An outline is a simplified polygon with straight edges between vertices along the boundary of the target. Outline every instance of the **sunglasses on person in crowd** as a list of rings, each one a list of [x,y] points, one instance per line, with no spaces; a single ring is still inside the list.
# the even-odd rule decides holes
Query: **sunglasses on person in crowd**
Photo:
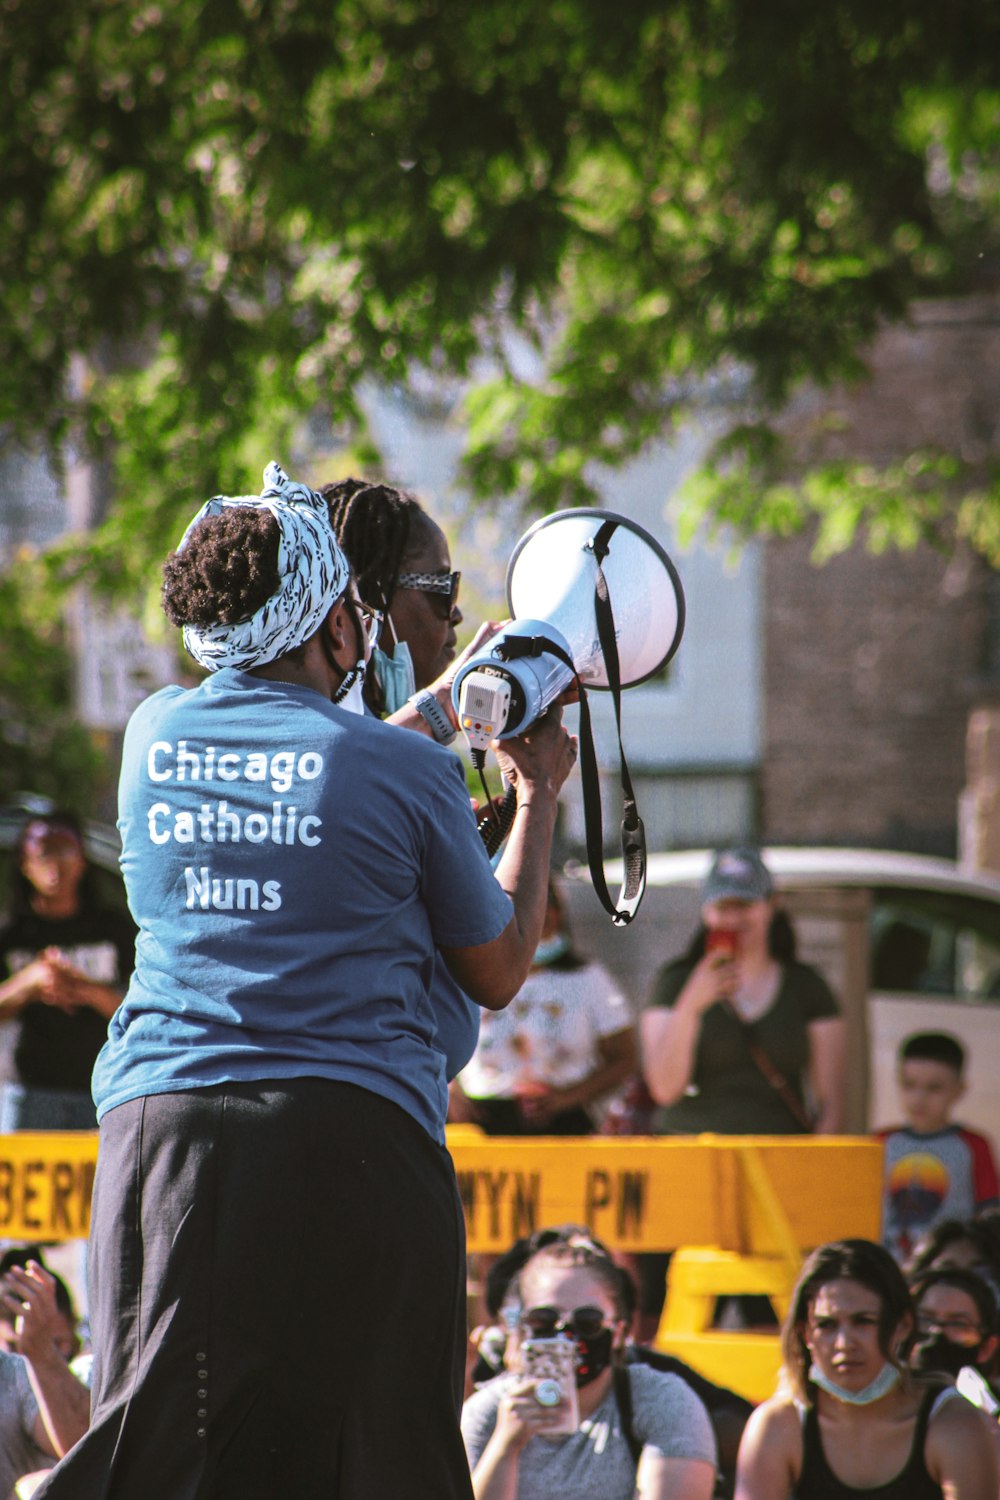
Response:
[[[984,1333],[982,1326],[973,1320],[960,1314],[949,1316],[937,1316],[919,1311],[917,1318],[917,1329],[919,1334],[924,1336],[939,1332],[956,1342],[969,1343],[982,1340]]]
[[[422,592],[429,595],[445,609],[449,618],[457,602],[461,574],[460,570],[434,572],[402,573],[397,579],[396,587]]]
[[[566,1314],[556,1307],[540,1306],[523,1311],[519,1319],[521,1328],[534,1338],[549,1338],[561,1333],[568,1333],[577,1338],[586,1339],[596,1337],[606,1325],[606,1316],[601,1308],[591,1305],[584,1305]]]

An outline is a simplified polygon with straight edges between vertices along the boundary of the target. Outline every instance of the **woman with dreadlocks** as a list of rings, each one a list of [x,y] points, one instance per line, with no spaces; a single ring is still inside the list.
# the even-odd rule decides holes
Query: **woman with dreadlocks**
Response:
[[[324,486],[334,530],[354,569],[361,598],[384,613],[384,634],[375,650],[365,686],[365,699],[373,710],[406,727],[421,729],[447,745],[458,730],[449,690],[456,665],[456,629],[463,617],[457,602],[460,573],[452,568],[447,537],[411,494],[388,485],[350,478]],[[497,627],[484,626],[469,649],[476,649]]]
[[[408,738],[361,710],[360,687],[380,618],[360,597],[322,497],[269,464],[261,496],[215,497],[197,514],[164,570],[163,606],[207,676],[195,688],[166,687],[137,708],[126,733],[119,795],[124,877],[138,932],[135,973],[94,1072],[101,1140],[92,1216],[91,1303],[96,1366],[91,1429],[37,1492],[49,1499],[274,1500],[274,1496],[472,1500],[458,1424],[465,1354],[464,1233],[453,1169],[443,1141],[447,1089],[426,982],[438,956],[477,1005],[505,1006],[526,978],[541,930],[557,795],[576,755],[555,711],[502,749],[520,806],[495,876],[477,834],[458,759],[421,735]]]
[[[364,697],[369,708],[399,727],[419,731],[448,746],[457,736],[457,720],[452,703],[451,686],[457,666],[497,631],[495,623],[483,624],[462,656],[456,657],[456,629],[463,617],[457,603],[460,574],[452,569],[447,537],[411,494],[387,484],[351,478],[323,486],[321,492],[328,501],[332,526],[354,570],[360,596],[383,613],[383,631],[365,678]],[[436,1027],[435,1043],[445,1059],[446,1077],[450,1085],[473,1055],[480,1035],[480,1008],[464,995],[446,966],[438,958],[428,989]]]

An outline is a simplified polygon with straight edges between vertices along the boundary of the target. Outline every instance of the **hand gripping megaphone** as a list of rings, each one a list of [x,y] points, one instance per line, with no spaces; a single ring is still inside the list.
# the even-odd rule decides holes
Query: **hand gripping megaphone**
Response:
[[[557,512],[536,522],[517,543],[508,565],[506,588],[512,623],[458,670],[453,687],[453,703],[478,767],[491,740],[523,733],[576,679],[580,696],[580,744],[588,854],[595,889],[617,924],[624,925],[635,915],[645,887],[645,845],[621,740],[619,691],[655,676],[675,654],[683,634],[685,611],[683,590],[675,568],[660,544],[632,520],[601,509],[581,508]],[[600,793],[586,695],[588,688],[613,694],[621,760],[624,803],[622,842],[626,876],[618,906],[613,905],[604,885]]]

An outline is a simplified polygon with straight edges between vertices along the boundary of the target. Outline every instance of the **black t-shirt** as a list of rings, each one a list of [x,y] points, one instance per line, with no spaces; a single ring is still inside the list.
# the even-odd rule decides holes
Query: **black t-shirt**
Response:
[[[29,911],[0,931],[0,977],[7,978],[27,965],[46,948],[57,947],[73,966],[92,980],[124,992],[134,964],[135,928],[127,914],[108,908],[93,908],[68,918],[49,919]],[[88,1007],[71,1013],[40,1002],[31,1002],[14,1018],[18,1031],[13,1057],[17,1080],[28,1086],[89,1092],[94,1061],[107,1036],[107,1019]]]
[[[811,967],[795,962],[783,965],[779,988],[771,1007],[748,1029],[725,1006],[716,1003],[702,1015],[695,1051],[693,1075],[687,1094],[658,1113],[655,1127],[660,1133],[781,1134],[800,1133],[802,1127],[756,1066],[747,1045],[747,1029],[801,1100],[803,1076],[809,1063],[809,1024],[838,1016],[838,1006],[825,980]],[[685,959],[666,966],[657,976],[650,1004],[672,1008],[695,966]]]

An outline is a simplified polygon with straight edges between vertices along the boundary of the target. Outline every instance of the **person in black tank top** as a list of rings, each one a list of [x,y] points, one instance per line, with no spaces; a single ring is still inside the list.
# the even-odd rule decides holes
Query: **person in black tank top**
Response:
[[[940,1500],[944,1493],[941,1486],[929,1474],[926,1466],[924,1448],[931,1411],[942,1398],[950,1399],[952,1392],[932,1389],[925,1392],[917,1415],[912,1446],[906,1465],[895,1477],[882,1485],[857,1488],[845,1484],[830,1468],[823,1448],[816,1406],[806,1408],[803,1426],[803,1450],[802,1465],[795,1493],[804,1500],[848,1500],[852,1497],[862,1495],[868,1500]]]
[[[983,1416],[946,1386],[929,1389],[916,1381],[904,1363],[915,1325],[912,1301],[900,1269],[884,1247],[857,1238],[823,1245],[805,1261],[783,1329],[782,1391],[755,1411],[747,1426],[738,1459],[735,1500],[848,1500],[854,1496],[883,1500],[996,1500],[1000,1477],[991,1436]]]

